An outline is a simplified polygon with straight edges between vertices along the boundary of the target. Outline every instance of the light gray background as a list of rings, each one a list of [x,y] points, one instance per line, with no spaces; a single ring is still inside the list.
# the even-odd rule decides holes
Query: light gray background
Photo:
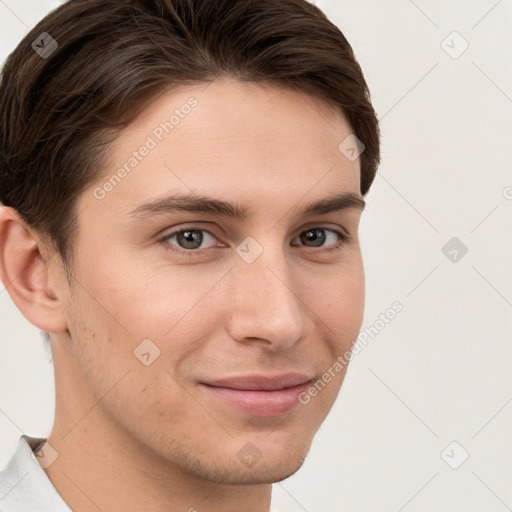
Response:
[[[319,0],[315,1],[340,28],[354,48],[369,83],[375,108],[381,120],[383,161],[369,197],[361,228],[367,283],[367,298],[364,328],[370,326],[397,300],[405,307],[353,360],[336,405],[318,434],[304,467],[293,477],[274,486],[273,505],[282,512],[316,511],[434,511],[499,512],[512,509],[512,347],[512,66],[512,2],[491,0]],[[39,332],[25,321],[0,284],[0,467],[8,461],[22,432],[37,436],[48,436],[54,416],[53,372]],[[0,0],[0,58],[2,62],[19,41],[58,1]],[[441,250],[455,236],[469,249],[453,263]],[[450,468],[458,463],[466,451],[470,457],[457,469]],[[464,39],[470,47],[453,59],[464,47]]]

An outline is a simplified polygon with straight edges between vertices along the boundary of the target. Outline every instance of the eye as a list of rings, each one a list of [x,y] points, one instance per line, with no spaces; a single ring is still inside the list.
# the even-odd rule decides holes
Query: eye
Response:
[[[165,235],[160,241],[164,244],[164,248],[178,254],[186,256],[198,256],[206,254],[202,252],[215,247],[225,247],[211,232],[206,229],[197,227],[186,227],[174,231]],[[328,250],[333,250],[340,249],[345,243],[349,242],[352,237],[343,232],[328,228],[322,227],[314,227],[304,231],[290,242],[293,246],[302,245],[309,248],[318,248]]]
[[[203,229],[193,228],[195,229],[189,229],[185,228],[173,232],[166,235],[162,240],[163,241],[175,246],[177,248],[170,248],[171,250],[175,250],[182,253],[190,253],[200,249],[206,249],[215,245],[216,238],[209,232]],[[206,246],[202,244],[206,242]]]
[[[308,247],[319,247],[332,246],[332,248],[338,247],[344,242],[348,241],[349,236],[344,233],[332,229],[326,228],[316,227],[304,231],[297,237],[293,240],[300,240],[300,243]],[[331,243],[326,244],[326,241]]]

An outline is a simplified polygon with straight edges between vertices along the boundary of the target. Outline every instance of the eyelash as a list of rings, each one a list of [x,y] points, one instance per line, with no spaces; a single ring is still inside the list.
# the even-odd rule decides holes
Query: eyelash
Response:
[[[189,257],[200,256],[205,251],[212,249],[212,247],[204,249],[182,249],[168,242],[169,239],[175,235],[188,231],[200,231],[205,232],[214,238],[216,238],[214,234],[209,230],[201,227],[184,227],[179,229],[166,234],[166,235],[159,240],[164,245],[164,249],[182,255]],[[354,237],[346,233],[330,228],[319,226],[314,226],[299,233],[298,237],[305,232],[317,229],[321,229],[335,234],[340,242],[330,248],[319,247],[318,251],[328,251],[341,250],[343,246],[351,242]],[[310,247],[310,249],[315,249],[315,247]]]

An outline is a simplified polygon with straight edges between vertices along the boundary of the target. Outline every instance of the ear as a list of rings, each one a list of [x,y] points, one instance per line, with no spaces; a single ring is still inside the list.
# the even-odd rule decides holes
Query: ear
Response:
[[[29,228],[15,209],[8,207],[0,207],[0,278],[13,301],[27,320],[40,329],[47,332],[58,332],[67,330],[67,323],[64,314],[64,307],[65,289],[53,290],[49,288],[49,271],[60,272],[61,265],[55,265],[49,266],[50,259],[57,258],[56,254],[44,258],[40,250],[41,242],[37,242]],[[55,282],[67,282],[58,278]]]

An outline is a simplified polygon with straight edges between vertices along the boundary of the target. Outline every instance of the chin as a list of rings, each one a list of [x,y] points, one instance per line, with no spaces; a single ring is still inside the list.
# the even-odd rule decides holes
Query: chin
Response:
[[[182,466],[197,477],[223,485],[252,485],[271,484],[282,481],[296,473],[304,463],[310,446],[295,446],[291,449],[283,445],[280,449],[272,448],[264,451],[259,458],[255,457],[251,460],[246,462],[240,457],[231,457],[221,456],[213,460],[193,459],[189,456],[186,461],[182,461]]]
[[[220,484],[227,485],[252,485],[273,484],[282,481],[296,473],[302,466],[306,457],[304,456],[291,462],[288,456],[287,460],[279,461],[268,461],[266,462],[260,461],[251,468],[238,466],[230,468],[220,467],[211,467],[207,469],[196,467],[196,474],[207,480]]]

